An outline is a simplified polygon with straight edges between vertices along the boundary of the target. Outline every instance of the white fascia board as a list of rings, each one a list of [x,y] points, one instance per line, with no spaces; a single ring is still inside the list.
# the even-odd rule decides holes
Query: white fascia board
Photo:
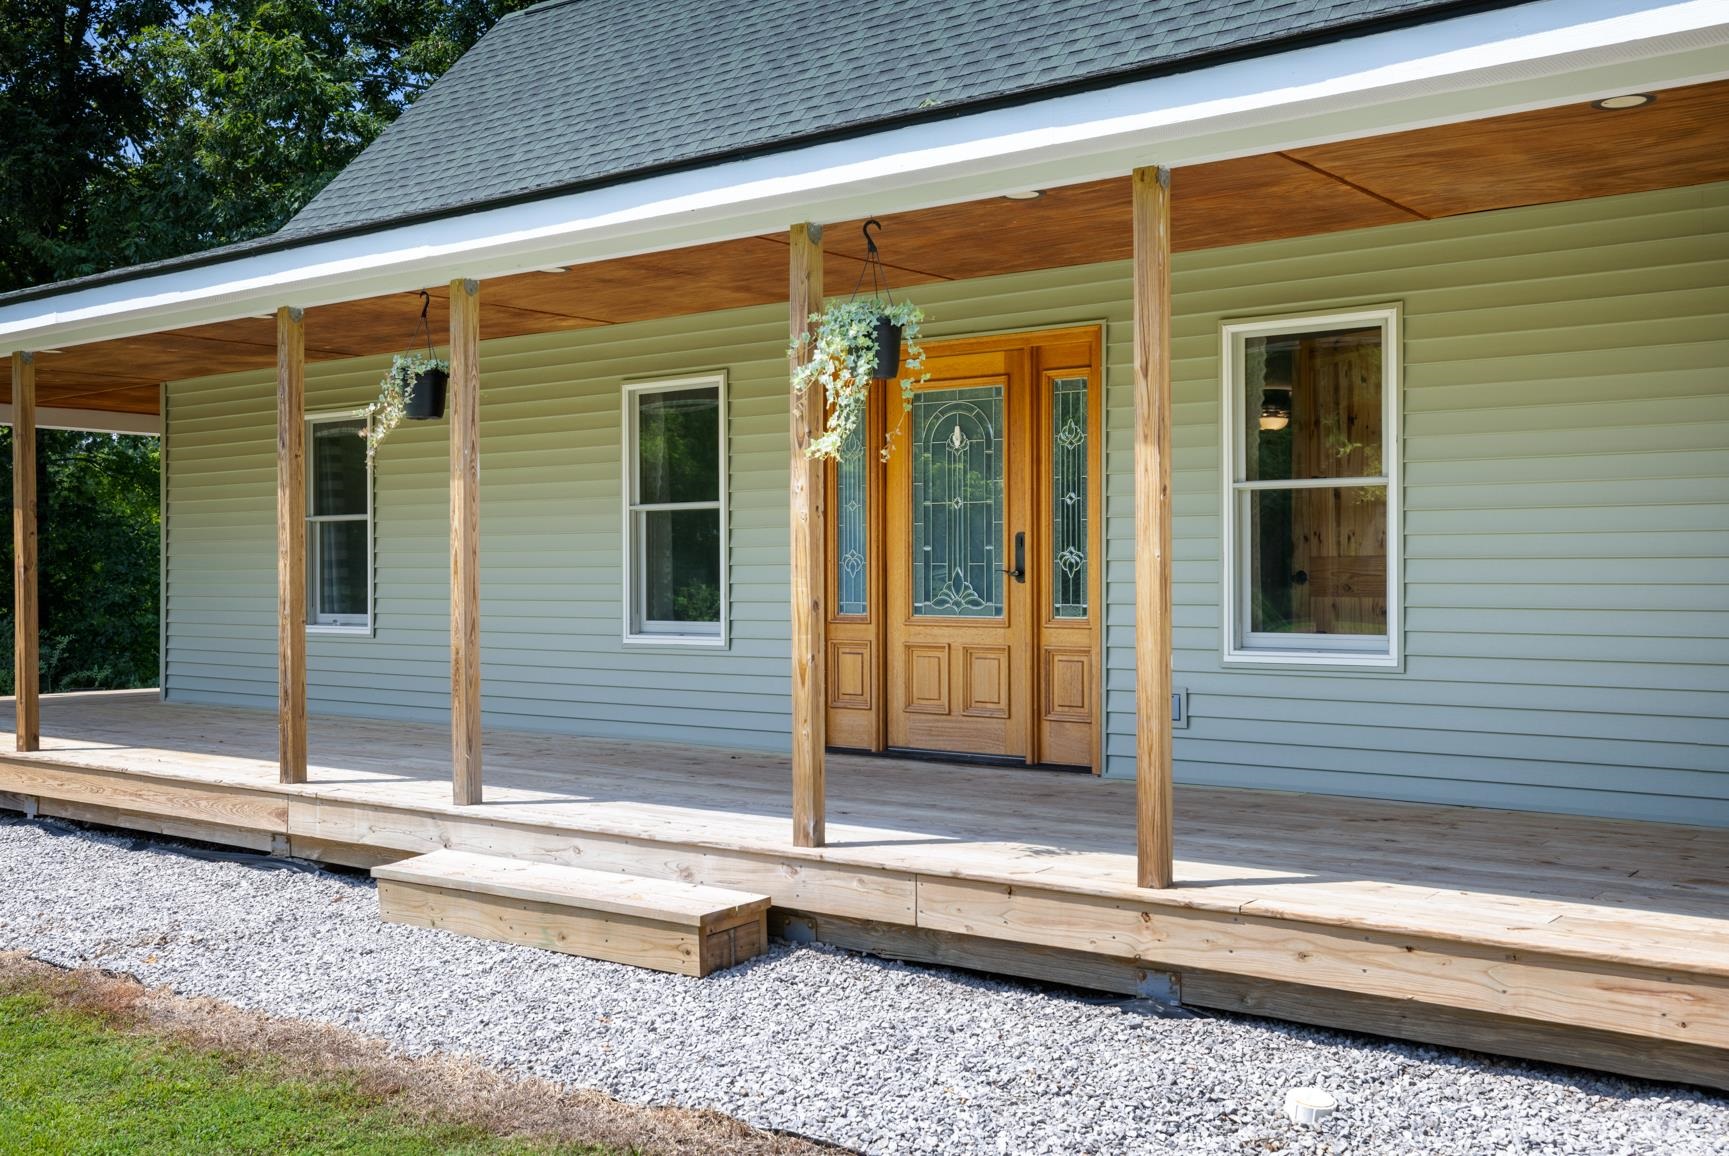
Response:
[[[37,407],[35,424],[37,428],[120,434],[159,435],[161,428],[160,416],[153,414],[140,414],[117,411],[80,409],[56,407]],[[13,410],[10,403],[0,403],[0,426],[11,427]]]
[[[1141,164],[1180,166],[1729,77],[1729,0],[1539,0],[1530,3],[1212,67],[508,206],[85,288],[0,308],[0,352],[67,346],[267,313],[284,304],[305,307],[421,288],[457,277],[487,278],[776,232],[795,222],[846,220],[1120,175]]]

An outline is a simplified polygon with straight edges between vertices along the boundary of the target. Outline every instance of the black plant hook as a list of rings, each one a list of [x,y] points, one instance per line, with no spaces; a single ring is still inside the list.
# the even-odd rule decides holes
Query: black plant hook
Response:
[[[885,268],[882,262],[878,245],[871,232],[873,227],[879,231],[883,229],[881,222],[873,218],[865,222],[861,230],[866,243],[866,258],[852,294],[853,299],[857,297],[866,273],[870,274],[872,285],[872,295],[881,297],[888,303],[892,304],[892,293],[890,292]]]
[[[434,360],[434,349],[430,334],[428,315],[430,304],[430,293],[424,289],[419,292],[422,299],[422,308],[420,314],[420,327],[426,340],[427,354],[429,360]]]

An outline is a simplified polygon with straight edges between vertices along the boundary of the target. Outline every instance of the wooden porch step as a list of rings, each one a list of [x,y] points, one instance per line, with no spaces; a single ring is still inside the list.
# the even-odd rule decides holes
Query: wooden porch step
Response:
[[[381,915],[385,920],[693,976],[703,976],[760,954],[764,948],[769,897],[729,889],[445,849],[375,868]]]

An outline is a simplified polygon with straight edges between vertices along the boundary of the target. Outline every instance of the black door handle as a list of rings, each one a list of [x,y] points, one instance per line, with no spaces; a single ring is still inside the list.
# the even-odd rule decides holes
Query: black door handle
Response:
[[[1002,572],[1011,575],[1017,582],[1024,583],[1026,578],[1025,565],[1025,532],[1017,532],[1014,539],[1014,567],[1010,569],[1005,568]]]

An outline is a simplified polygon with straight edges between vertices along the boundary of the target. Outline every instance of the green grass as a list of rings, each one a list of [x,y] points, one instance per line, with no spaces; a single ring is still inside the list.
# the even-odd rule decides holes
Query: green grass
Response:
[[[411,1156],[422,1153],[497,1154],[559,1153],[607,1156],[617,1150],[584,1146],[551,1146],[498,1137],[473,1126],[408,1119],[361,1091],[356,1082],[324,1075],[301,1077],[270,1061],[197,1049],[143,1032],[119,1028],[86,1011],[61,1006],[41,992],[0,992],[0,1152],[72,1154],[193,1153],[342,1153]]]

